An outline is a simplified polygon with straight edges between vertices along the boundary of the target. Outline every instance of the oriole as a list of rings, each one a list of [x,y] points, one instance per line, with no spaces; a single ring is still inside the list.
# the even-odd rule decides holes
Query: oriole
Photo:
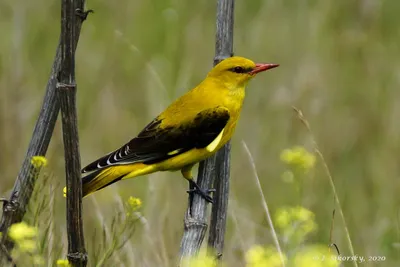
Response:
[[[138,135],[120,148],[102,157],[83,168],[82,173],[92,172],[82,179],[83,197],[118,181],[160,171],[173,171],[180,170],[184,178],[189,181],[191,189],[206,199],[211,202],[212,200],[207,191],[199,188],[192,176],[192,166],[212,155],[231,139],[239,117],[245,95],[245,88],[249,80],[258,73],[279,66],[278,64],[256,64],[251,60],[241,57],[231,57],[222,61],[214,67],[200,84],[179,98],[145,127]]]

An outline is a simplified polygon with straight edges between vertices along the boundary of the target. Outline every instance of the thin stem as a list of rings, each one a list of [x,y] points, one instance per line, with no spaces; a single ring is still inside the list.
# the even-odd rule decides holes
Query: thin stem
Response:
[[[202,188],[210,188],[212,184],[216,187],[215,200],[212,210],[212,215],[210,233],[208,244],[214,248],[218,259],[221,259],[224,242],[224,237],[226,225],[227,212],[229,192],[230,148],[229,142],[215,155],[200,163],[197,184]],[[184,221],[184,233],[181,241],[180,256],[180,263],[186,257],[190,257],[197,254],[204,239],[207,228],[207,204],[205,200],[197,195],[193,196],[192,206],[187,208]],[[234,0],[218,0],[217,7],[216,32],[216,44],[215,49],[214,66],[222,60],[233,55],[233,22]]]
[[[354,250],[350,235],[341,205],[331,173],[322,153],[321,152],[312,131],[309,123],[304,116],[301,110],[293,106],[293,109],[296,113],[298,118],[306,128],[308,131],[312,140],[315,153],[317,154],[321,161],[323,165],[325,172],[327,175],[331,187],[333,192],[335,201],[338,207],[339,213],[343,223],[346,235],[346,237],[350,251],[351,255],[354,256]],[[352,261],[354,266],[358,267],[358,265],[357,261]]]
[[[35,176],[32,175],[32,169],[31,160],[33,156],[45,156],[53,133],[60,107],[56,92],[57,76],[61,68],[61,44],[59,43],[53,63],[50,76],[46,86],[46,90],[39,116],[36,123],[28,148],[26,155],[15,182],[10,199],[3,207],[3,212],[0,225],[0,232],[2,232],[1,244],[5,246],[7,250],[12,250],[13,244],[7,237],[8,230],[11,225],[22,221],[23,216],[24,216],[36,182]],[[74,49],[76,49],[83,20],[83,19],[75,21],[75,30]],[[75,6],[83,11],[85,2],[84,0],[75,0]],[[5,254],[0,252],[0,266],[3,261]]]
[[[230,155],[231,145],[229,141],[221,150],[217,152],[216,159],[216,175],[214,185],[216,192],[213,197],[215,201],[212,207],[209,235],[208,242],[209,247],[213,248],[213,253],[215,253],[217,259],[221,260],[222,258],[225,238],[226,223],[228,214],[228,207],[230,179]],[[216,39],[214,64],[218,64],[222,60],[233,55],[233,40],[234,18],[234,0],[219,0],[217,3]]]
[[[74,41],[76,38],[76,22],[82,19],[86,19],[88,12],[84,12],[76,6],[77,1],[71,0],[62,0],[61,12],[62,16],[61,23],[61,69],[59,75],[59,82],[57,85],[58,97],[60,102],[61,110],[62,124],[64,147],[66,177],[67,197],[66,205],[67,211],[68,260],[72,266],[86,266],[87,262],[87,256],[84,241],[82,214],[82,198],[81,167],[79,149],[79,140],[77,122],[76,93],[77,89],[75,79],[75,52]]]
[[[276,248],[280,256],[281,262],[283,267],[285,266],[285,262],[281,247],[279,243],[279,240],[276,233],[267,203],[260,183],[255,163],[251,153],[246,144],[242,139],[242,143],[243,147],[248,155],[251,164],[259,193],[262,200],[262,203],[267,219],[275,245]]]

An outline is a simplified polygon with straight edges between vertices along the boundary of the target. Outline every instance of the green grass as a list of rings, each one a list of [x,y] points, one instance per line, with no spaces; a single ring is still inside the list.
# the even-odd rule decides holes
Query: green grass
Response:
[[[312,178],[303,181],[301,198],[280,177],[287,167],[279,160],[280,151],[298,144],[312,149],[312,141],[307,131],[292,110],[293,105],[301,109],[312,126],[313,133],[333,177],[356,254],[366,256],[386,256],[386,261],[380,265],[372,262],[365,266],[397,266],[400,262],[399,244],[400,166],[399,162],[400,142],[399,104],[400,38],[398,11],[400,4],[398,0],[366,1],[333,0],[329,1],[266,1],[236,1],[234,53],[258,61],[281,63],[280,67],[258,77],[250,84],[240,122],[233,141],[230,211],[227,233],[225,259],[229,266],[243,266],[243,252],[254,244],[274,245],[254,178],[252,167],[241,144],[244,139],[253,156],[263,191],[272,213],[282,206],[293,205],[305,206],[316,214],[318,232],[310,236],[308,242],[328,244],[332,211],[334,207],[333,193],[322,164],[318,162]],[[87,1],[87,7],[96,10],[84,24],[77,52],[78,112],[82,163],[85,164],[118,147],[128,140],[173,100],[201,81],[211,67],[214,53],[215,1],[122,1]],[[30,2],[3,0],[0,4],[0,145],[1,194],[6,195],[12,187],[26,150],[39,110],[59,35],[60,3],[41,0]],[[109,227],[120,200],[132,195],[143,200],[144,225],[138,224],[132,237],[121,253],[111,258],[111,262],[153,266],[173,266],[178,252],[183,226],[187,185],[178,173],[162,173],[118,183],[84,200],[86,240],[88,247],[96,247],[92,238],[94,230],[102,231],[103,220]],[[64,185],[63,153],[61,127],[57,124],[48,154],[49,169],[60,189],[54,196],[54,223],[65,244],[65,205],[60,188]],[[337,212],[333,236],[343,255],[350,254],[343,225]]]

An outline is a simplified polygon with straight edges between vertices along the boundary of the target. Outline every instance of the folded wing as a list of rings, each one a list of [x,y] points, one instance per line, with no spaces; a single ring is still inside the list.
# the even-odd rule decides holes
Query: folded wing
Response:
[[[93,162],[84,168],[82,171],[84,173],[106,168],[110,166],[138,163],[151,164],[160,162],[193,149],[205,148],[213,142],[219,135],[225,127],[230,117],[229,112],[226,108],[218,106],[214,108],[205,110],[200,112],[191,119],[185,121],[178,125],[170,125],[166,126],[162,124],[162,120],[158,118],[155,119],[142,130],[139,135],[123,146],[119,149]]]

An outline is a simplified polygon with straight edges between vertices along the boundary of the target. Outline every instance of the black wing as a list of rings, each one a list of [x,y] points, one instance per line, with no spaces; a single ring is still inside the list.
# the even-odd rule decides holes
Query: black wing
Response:
[[[230,117],[229,112],[225,107],[217,107],[212,109],[208,109],[197,114],[193,119],[182,124],[165,127],[161,126],[162,120],[156,118],[142,130],[138,136],[117,150],[91,163],[82,170],[83,173],[105,168],[111,166],[138,163],[151,164],[160,162],[195,148],[205,148],[219,135],[226,125]]]

